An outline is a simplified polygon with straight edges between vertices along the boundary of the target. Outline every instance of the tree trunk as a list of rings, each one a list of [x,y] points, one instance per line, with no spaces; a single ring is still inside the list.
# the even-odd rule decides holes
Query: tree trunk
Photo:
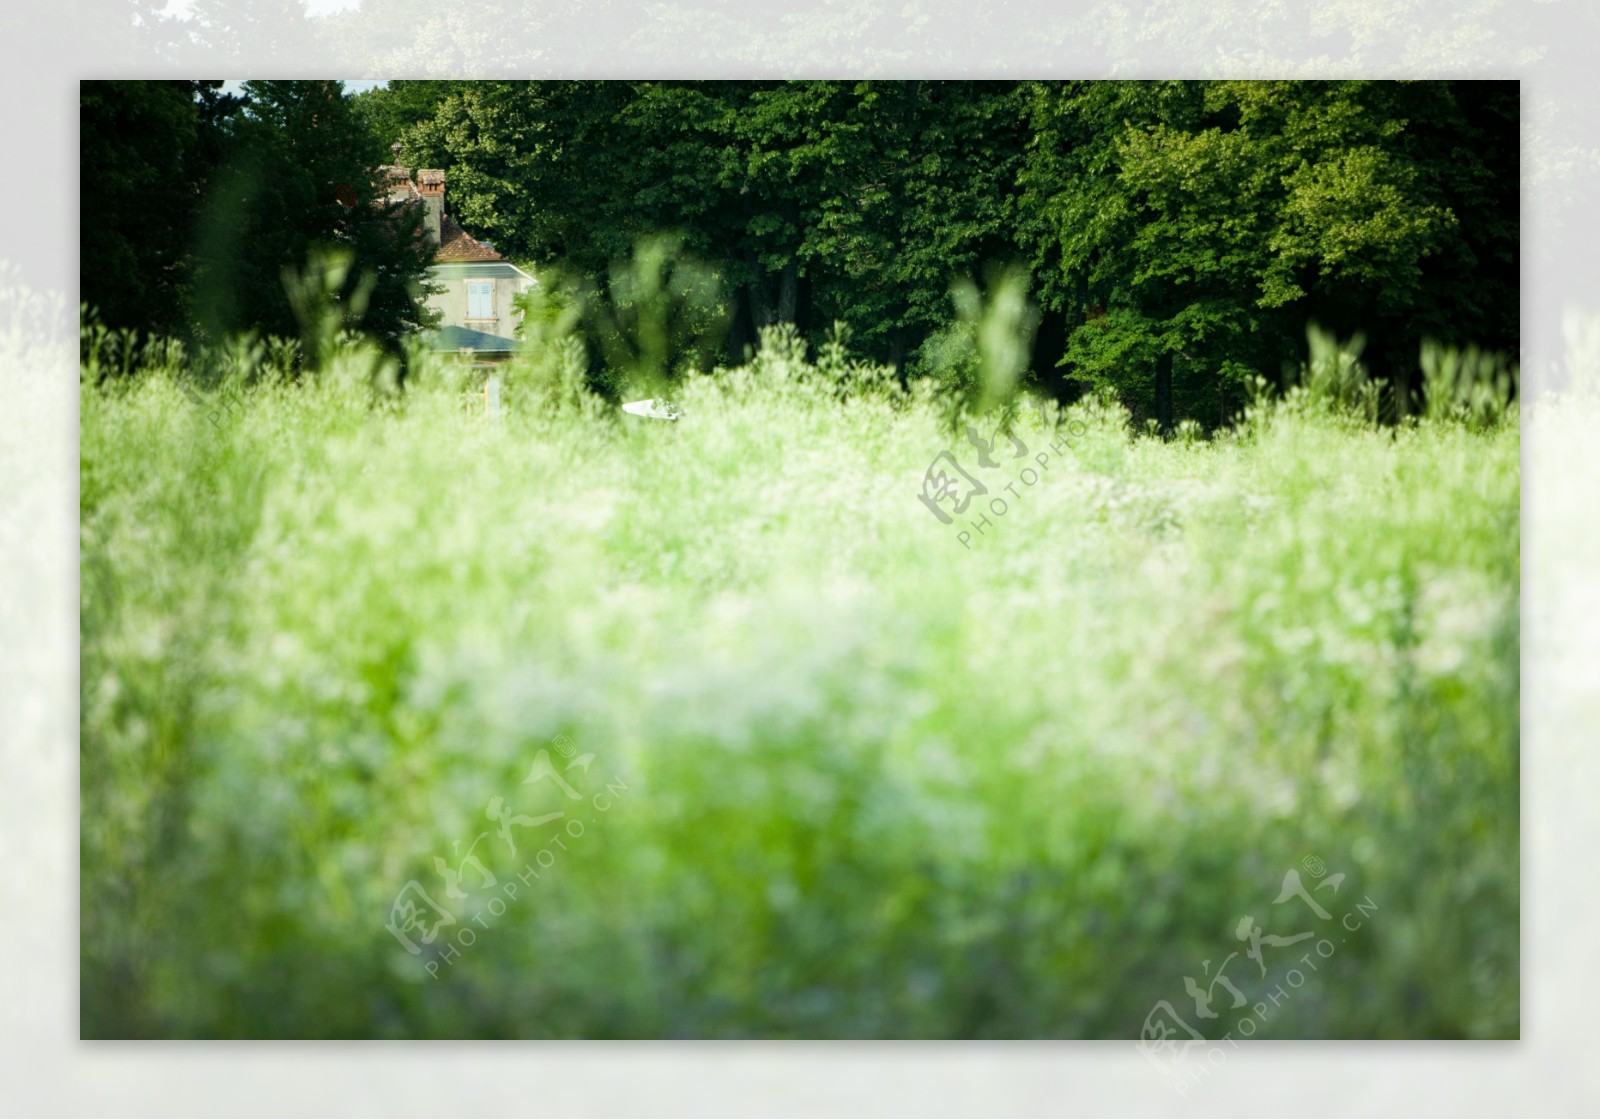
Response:
[[[1041,392],[1060,401],[1065,395],[1065,375],[1059,363],[1065,354],[1068,329],[1065,309],[1061,312],[1046,312],[1042,315],[1031,358],[1031,366],[1036,384]]]
[[[903,383],[905,378],[905,342],[902,328],[897,328],[891,333],[889,352],[889,364],[893,366],[898,379]]]
[[[798,293],[795,312],[795,324],[803,337],[809,332],[812,326],[813,313],[812,308],[812,288],[809,276],[800,276],[797,283]]]
[[[776,319],[780,322],[795,323],[798,298],[798,271],[796,263],[792,258],[779,275],[779,294]]]
[[[1173,420],[1173,386],[1172,382],[1173,370],[1173,355],[1170,350],[1163,352],[1158,360],[1155,389],[1157,419],[1160,431],[1164,437],[1171,431]]]
[[[750,300],[742,298],[733,299],[732,317],[727,338],[726,359],[730,367],[744,364],[753,354],[759,340],[751,316]]]
[[[761,328],[772,325],[774,317],[771,299],[768,289],[768,276],[761,267],[753,251],[747,256],[752,278],[748,286],[750,313],[752,324],[758,336]]]

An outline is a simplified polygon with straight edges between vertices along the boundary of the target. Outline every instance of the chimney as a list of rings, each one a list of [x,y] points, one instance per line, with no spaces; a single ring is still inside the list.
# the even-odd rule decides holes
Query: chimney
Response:
[[[400,203],[408,201],[415,197],[416,193],[411,181],[409,169],[396,165],[384,165],[379,168],[379,187],[390,203]]]
[[[441,230],[444,207],[444,188],[445,174],[443,170],[435,169],[420,169],[417,173],[417,185],[426,209],[425,227],[433,239],[436,246],[441,244]]]

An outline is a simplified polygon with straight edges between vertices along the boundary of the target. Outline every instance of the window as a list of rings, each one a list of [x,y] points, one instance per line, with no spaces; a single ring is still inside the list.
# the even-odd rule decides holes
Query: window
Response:
[[[493,281],[467,281],[467,319],[495,319],[493,305]]]

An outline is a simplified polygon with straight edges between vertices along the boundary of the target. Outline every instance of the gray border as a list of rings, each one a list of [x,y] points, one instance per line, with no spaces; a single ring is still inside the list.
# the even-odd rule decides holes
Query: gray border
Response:
[[[1600,135],[1583,99],[1599,40],[1583,2],[1252,1],[960,5],[919,0],[830,0],[763,14],[727,0],[672,5],[565,0],[531,6],[505,0],[410,5],[414,24],[395,35],[328,37],[286,56],[260,32],[235,48],[182,51],[166,61],[134,43],[126,25],[137,0],[83,0],[75,5],[11,4],[0,18],[11,55],[0,72],[10,178],[3,250],[32,290],[66,294],[53,317],[58,347],[26,355],[37,384],[18,407],[19,375],[0,371],[6,450],[0,477],[0,722],[7,776],[0,780],[1,886],[0,1025],[0,1110],[30,1115],[424,1115],[1193,1114],[1578,1115],[1600,1109],[1600,1065],[1588,1053],[1595,982],[1588,961],[1600,900],[1587,884],[1600,826],[1592,805],[1600,761],[1586,735],[1600,718],[1592,682],[1600,657],[1600,602],[1592,583],[1600,546],[1553,501],[1581,479],[1600,484],[1593,439],[1548,469],[1532,448],[1544,428],[1525,417],[1524,635],[1525,827],[1524,1043],[1262,1045],[1232,1054],[1208,1091],[1185,1103],[1125,1044],[588,1044],[487,1046],[86,1044],[77,1042],[75,404],[67,309],[75,306],[76,84],[78,78],[235,75],[831,76],[1476,76],[1524,78],[1524,294],[1527,397],[1600,371],[1563,368],[1562,316],[1600,309],[1596,191]],[[493,19],[500,33],[467,42],[450,31]]]

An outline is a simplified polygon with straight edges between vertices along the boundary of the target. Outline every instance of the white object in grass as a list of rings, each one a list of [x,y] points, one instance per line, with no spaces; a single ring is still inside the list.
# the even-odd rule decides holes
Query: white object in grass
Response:
[[[635,415],[664,420],[677,420],[681,414],[681,410],[675,405],[663,399],[647,399],[622,404],[623,411]]]

